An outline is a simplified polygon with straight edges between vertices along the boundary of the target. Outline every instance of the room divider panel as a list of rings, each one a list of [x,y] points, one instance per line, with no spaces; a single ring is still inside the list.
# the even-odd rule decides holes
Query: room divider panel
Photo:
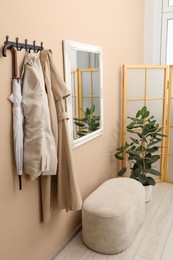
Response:
[[[166,149],[166,153],[165,172],[165,181],[168,182],[173,183],[173,93],[172,89],[173,85],[173,65],[170,65],[169,68],[169,72],[168,91],[168,103],[167,124],[167,128],[166,133],[168,137],[167,138],[166,143],[167,141],[166,145],[168,148]]]
[[[173,172],[171,175],[171,168],[173,168],[173,118],[171,118],[171,109],[173,109],[173,97],[171,93],[172,82],[172,78],[173,67],[170,65],[170,76],[168,77],[169,70],[169,66],[165,65],[123,65],[123,106],[122,113],[123,111],[122,130],[122,144],[125,145],[126,140],[129,141],[129,133],[126,130],[126,126],[129,122],[128,121],[128,116],[132,117],[136,115],[137,111],[143,107],[143,106],[147,106],[147,108],[157,121],[163,128],[162,133],[168,135],[168,138],[163,138],[160,144],[161,148],[158,154],[160,155],[160,160],[156,162],[153,166],[153,168],[161,172],[163,176],[156,178],[157,182],[163,181],[172,182],[173,184]],[[123,167],[126,166],[127,167],[126,163],[123,159]],[[131,132],[130,136],[132,136]]]

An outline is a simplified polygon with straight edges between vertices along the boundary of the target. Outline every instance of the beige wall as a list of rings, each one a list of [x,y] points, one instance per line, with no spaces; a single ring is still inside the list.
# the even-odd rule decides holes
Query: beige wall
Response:
[[[86,1],[76,0],[71,1],[67,0],[38,1],[32,0],[28,1],[19,0],[15,1],[1,2],[1,8],[0,23],[1,27],[0,34],[1,43],[3,43],[5,36],[9,35],[12,41],[18,36],[22,42],[27,37],[30,43],[35,39],[38,43],[43,40],[45,48],[49,48],[53,50],[54,60],[61,74],[63,75],[62,40],[66,39],[103,46],[104,54],[104,61],[103,65],[104,71],[104,134],[101,136],[73,150],[75,165],[81,192],[84,198],[101,183],[112,175],[116,175],[116,163],[112,156],[112,152],[120,139],[120,69],[123,63],[143,63],[143,36],[144,0],[105,0],[90,0]],[[11,65],[11,56],[8,51],[8,58],[0,57],[0,179],[0,259],[7,260],[43,260],[69,236],[72,232],[80,223],[80,212],[72,213],[65,213],[65,211],[54,212],[50,222],[46,225],[41,224],[39,184],[38,181],[28,181],[24,178],[22,191],[18,191],[18,181],[15,175],[15,171],[12,150],[11,105],[7,99],[10,93]],[[25,51],[18,53],[20,64]]]

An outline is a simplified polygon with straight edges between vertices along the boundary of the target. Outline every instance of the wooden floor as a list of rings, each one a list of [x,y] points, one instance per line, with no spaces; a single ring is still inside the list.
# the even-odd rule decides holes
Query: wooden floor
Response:
[[[60,252],[58,256],[55,257],[55,260],[79,260],[77,259],[86,260],[149,260],[173,260],[173,185],[166,183],[159,183],[154,188],[152,201],[146,204],[146,214],[145,219],[142,225],[128,249],[119,254],[113,255],[106,255],[97,253],[87,248],[82,242],[81,232]]]

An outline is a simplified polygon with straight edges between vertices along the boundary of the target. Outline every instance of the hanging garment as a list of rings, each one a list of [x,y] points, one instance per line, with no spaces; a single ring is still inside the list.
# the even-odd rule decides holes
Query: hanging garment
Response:
[[[58,172],[56,177],[57,187],[57,192],[56,196],[58,209],[66,209],[66,211],[73,210],[73,211],[81,209],[82,202],[81,195],[77,183],[73,164],[71,146],[69,138],[68,125],[68,116],[65,105],[66,97],[70,95],[70,92],[67,88],[64,82],[56,70],[55,66],[52,59],[52,54],[51,50],[43,50],[40,54],[40,59],[43,71],[48,98],[49,105],[52,130],[55,140],[57,148],[58,160]],[[50,195],[50,180],[47,179],[47,183],[44,178],[42,182],[42,193],[46,194],[47,191]],[[54,114],[56,110],[56,115]]]
[[[39,56],[35,54],[28,53],[25,57],[22,75],[23,95],[22,104],[24,115],[24,172],[30,176],[31,180],[35,179],[41,175],[55,175],[57,171],[57,156],[56,147],[53,135],[51,130],[51,126],[49,110],[47,97],[42,70],[39,58]]]

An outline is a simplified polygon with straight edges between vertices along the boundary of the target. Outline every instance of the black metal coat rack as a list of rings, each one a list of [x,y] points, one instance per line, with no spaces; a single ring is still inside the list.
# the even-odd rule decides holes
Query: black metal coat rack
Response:
[[[14,41],[9,41],[9,36],[6,36],[6,40],[4,42],[4,46],[10,45],[16,48],[18,50],[16,51],[21,51],[23,49],[27,50],[25,51],[31,52],[31,50],[35,52],[36,53],[43,50],[44,49],[43,46],[43,42],[41,42],[40,46],[36,45],[36,41],[34,39],[33,44],[28,44],[28,40],[26,38],[24,43],[21,43],[20,44],[18,36],[16,39],[16,41],[12,42]],[[3,50],[6,48],[3,48],[2,50],[2,54],[5,58],[6,56],[6,51]]]

